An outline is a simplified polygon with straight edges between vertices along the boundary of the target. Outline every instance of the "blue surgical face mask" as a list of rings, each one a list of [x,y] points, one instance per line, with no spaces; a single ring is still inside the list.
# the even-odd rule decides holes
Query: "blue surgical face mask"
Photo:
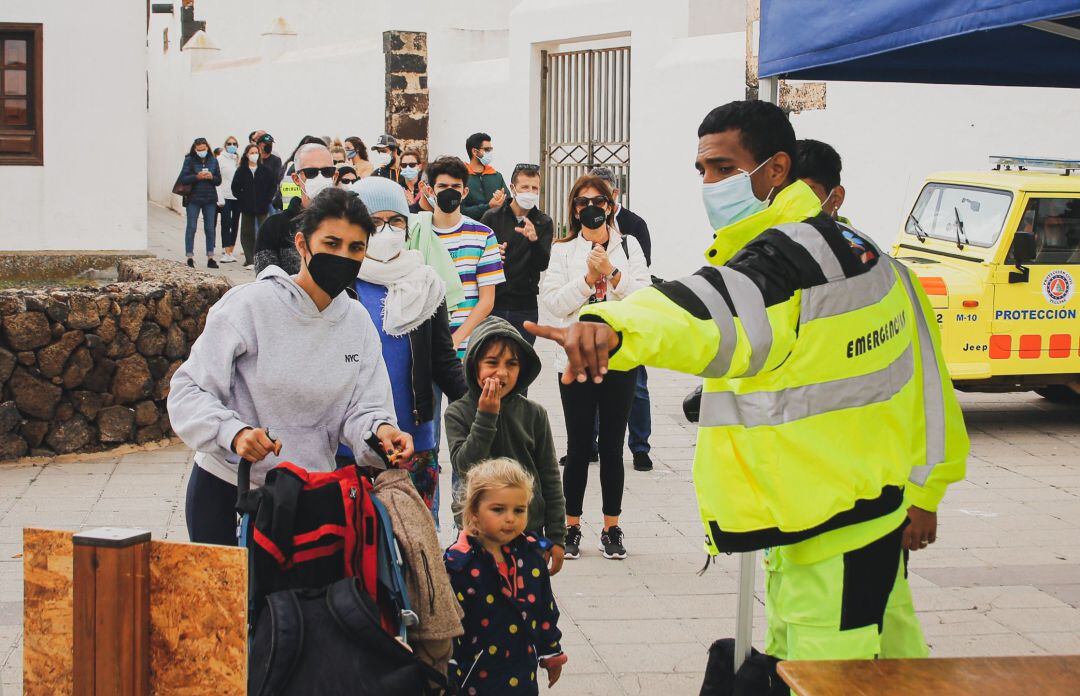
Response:
[[[773,189],[771,189],[765,200],[758,199],[753,192],[751,176],[773,158],[771,156],[752,171],[740,170],[740,173],[717,182],[702,184],[702,198],[710,223],[714,230],[727,226],[767,208]]]
[[[226,145],[226,150],[229,154],[233,154],[234,156],[237,152],[237,146],[235,145],[228,145],[227,147]]]
[[[493,159],[493,154],[491,151],[487,151],[479,158],[479,162],[486,167],[492,163]]]
[[[196,151],[196,155],[200,158],[205,158],[209,152],[206,150],[202,151]]]
[[[417,179],[419,175],[419,170],[418,166],[403,166],[401,170],[401,176],[408,181],[412,181]]]

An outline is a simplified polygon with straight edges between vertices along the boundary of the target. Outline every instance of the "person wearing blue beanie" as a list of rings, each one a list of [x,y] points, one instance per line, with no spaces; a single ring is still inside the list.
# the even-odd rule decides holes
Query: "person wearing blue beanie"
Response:
[[[369,239],[365,257],[353,286],[357,298],[369,313],[379,333],[383,357],[392,387],[395,413],[403,429],[414,436],[416,454],[409,461],[393,462],[396,466],[408,470],[420,496],[431,510],[438,482],[436,389],[445,392],[453,401],[466,393],[464,372],[452,342],[445,296],[445,285],[420,251],[407,248],[410,227],[409,210],[403,189],[394,181],[379,177],[368,177],[350,185],[349,189],[356,194],[367,209],[376,228]],[[351,462],[353,453],[343,446],[338,453],[340,463]]]

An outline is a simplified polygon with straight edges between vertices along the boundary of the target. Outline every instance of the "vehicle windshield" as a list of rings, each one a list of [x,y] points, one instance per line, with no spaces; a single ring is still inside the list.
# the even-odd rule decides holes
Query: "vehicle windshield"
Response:
[[[1004,191],[954,185],[930,183],[923,188],[905,225],[906,233],[916,236],[925,235],[929,237],[956,243],[959,237],[963,244],[981,247],[990,247],[995,243],[1001,232],[1012,201],[1012,194]]]

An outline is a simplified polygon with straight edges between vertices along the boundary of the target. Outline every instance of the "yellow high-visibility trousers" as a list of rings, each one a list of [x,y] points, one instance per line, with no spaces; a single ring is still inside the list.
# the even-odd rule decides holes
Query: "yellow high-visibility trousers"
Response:
[[[781,546],[765,552],[767,637],[765,653],[783,660],[819,660],[927,657],[928,651],[913,605],[907,577],[907,554],[901,547],[902,526],[863,547],[810,564],[796,564]]]

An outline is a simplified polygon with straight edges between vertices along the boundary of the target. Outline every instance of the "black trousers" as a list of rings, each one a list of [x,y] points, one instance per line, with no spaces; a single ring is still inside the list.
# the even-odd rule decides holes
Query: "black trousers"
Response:
[[[566,511],[569,516],[580,516],[588,478],[588,463],[593,450],[594,426],[599,419],[598,437],[603,515],[620,516],[624,482],[623,446],[637,379],[637,372],[608,371],[600,385],[590,381],[565,385],[560,380],[560,391],[567,436],[567,454],[563,477]]]
[[[237,515],[235,509],[237,497],[237,487],[204,470],[195,463],[187,487],[185,504],[186,524],[190,541],[194,543],[204,543],[233,546],[237,546]]]

